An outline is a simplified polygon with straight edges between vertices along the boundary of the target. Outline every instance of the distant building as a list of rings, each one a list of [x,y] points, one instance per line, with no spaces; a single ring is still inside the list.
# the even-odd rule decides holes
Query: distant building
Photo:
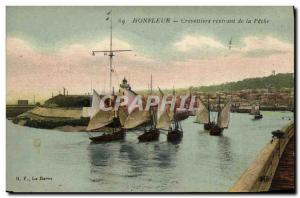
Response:
[[[120,88],[130,90],[131,88],[129,84],[128,83],[128,82],[124,76],[124,79],[122,80],[122,84],[120,84]]]
[[[21,106],[27,106],[28,104],[28,100],[18,100],[18,105]]]

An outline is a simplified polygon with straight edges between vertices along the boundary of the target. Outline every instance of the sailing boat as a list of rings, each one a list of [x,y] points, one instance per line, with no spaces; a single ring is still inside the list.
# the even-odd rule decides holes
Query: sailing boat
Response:
[[[210,130],[215,124],[215,122],[211,121],[210,114],[210,108],[209,93],[208,96],[208,102],[207,108],[200,99],[197,100],[198,106],[198,108],[196,114],[196,118],[195,123],[204,124],[204,129],[206,130]]]
[[[157,128],[159,128],[163,130],[168,130],[167,139],[170,142],[178,142],[182,139],[183,135],[183,131],[180,122],[180,118],[184,117],[181,115],[185,114],[184,115],[188,114],[188,111],[180,111],[182,112],[177,111],[177,109],[178,105],[175,105],[175,109],[174,112],[170,111],[170,106],[169,106],[161,111],[158,111],[157,124]],[[173,90],[173,97],[175,97],[175,90]],[[160,89],[160,91],[163,97],[163,93]]]
[[[149,110],[150,122],[150,127],[147,131],[147,129],[145,129],[143,134],[138,137],[138,140],[141,142],[153,141],[157,141],[159,138],[160,132],[158,128],[157,127],[157,117],[158,107],[153,107],[152,105]],[[152,95],[152,76],[151,74],[150,91],[150,95]]]
[[[106,111],[99,109],[92,115],[86,131],[98,131],[105,127],[109,127],[111,130],[107,133],[105,131],[103,135],[94,137],[90,137],[91,142],[104,142],[118,140],[125,138],[125,129],[123,128],[121,123],[124,122],[124,118],[125,116],[122,108],[119,108],[119,110],[115,110],[115,108],[112,108],[112,110]],[[93,57],[98,52],[107,54],[108,52],[109,60],[110,83],[109,87],[110,89],[109,93],[112,94],[112,97],[105,105],[109,107],[113,107],[116,101],[116,96],[113,89],[112,84],[112,74],[114,71],[112,65],[114,53],[119,52],[130,51],[132,50],[121,50],[117,49],[113,50],[112,45],[112,11],[110,11],[106,14],[109,15],[105,20],[110,20],[110,50],[96,51],[92,51]],[[93,95],[93,99],[95,98],[95,103],[94,107],[92,101],[92,108],[95,108],[100,100],[97,96],[95,90]]]
[[[223,108],[224,109],[221,109],[220,104],[220,97],[219,95],[218,104],[218,109],[217,120],[217,124],[213,126],[210,130],[210,135],[221,135],[224,129],[228,128],[230,117],[231,102],[230,101],[225,104]]]
[[[126,90],[124,95],[126,95],[128,99],[128,104],[127,113],[126,111],[127,116],[124,122],[123,128],[127,129],[128,130],[133,129],[142,125],[150,121],[150,115],[148,111],[140,111],[138,107],[132,108],[131,109],[131,104],[136,96],[138,95],[131,90],[132,89],[128,89]],[[142,103],[145,104],[145,103],[144,99]]]
[[[159,130],[156,126],[156,112],[153,107],[150,107],[150,111],[149,109],[150,115],[150,127],[147,131],[147,129],[145,129],[143,134],[138,137],[138,140],[141,142],[153,141],[157,141],[159,138],[160,132]]]
[[[188,111],[180,111],[182,112],[177,111],[177,106],[175,106],[175,108],[173,116],[172,123],[168,132],[167,136],[167,140],[170,142],[180,142],[183,137],[183,132],[180,121],[186,114],[188,118]],[[173,97],[177,97],[175,95],[175,90],[173,87]]]
[[[258,120],[263,118],[262,113],[261,115],[259,105],[253,105],[251,110],[250,115],[254,115],[254,120]]]
[[[117,112],[113,107],[112,110],[106,111],[99,109],[96,114],[92,116],[89,122],[87,129],[87,131],[101,131],[105,133],[100,136],[90,137],[88,138],[93,142],[104,142],[118,140],[123,139],[125,136],[125,129],[123,129],[121,123],[124,117],[124,112],[122,115],[122,111],[121,107]],[[113,93],[113,99],[108,101],[109,105],[109,106],[113,106],[115,99],[114,94]],[[105,131],[103,127],[107,127]],[[93,92],[96,93],[96,91]]]

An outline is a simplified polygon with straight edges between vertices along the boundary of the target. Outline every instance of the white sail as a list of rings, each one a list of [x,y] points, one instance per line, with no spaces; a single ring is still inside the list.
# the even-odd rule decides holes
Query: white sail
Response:
[[[250,114],[253,115],[259,115],[260,113],[259,106],[257,105],[253,105],[251,109],[251,110]]]
[[[87,129],[87,131],[89,131],[101,128],[113,122],[114,115],[114,111],[107,111],[99,110],[92,118],[91,116]]]
[[[99,94],[94,90],[93,89],[92,103],[91,108],[89,112],[90,113],[90,117],[96,116],[95,115],[100,109],[100,103],[101,99]]]
[[[126,96],[128,100],[127,107],[127,112],[131,112],[135,109],[131,107],[131,105],[134,100],[136,96],[136,95],[133,91],[126,89],[125,89],[123,93],[124,95],[125,96]]]
[[[231,102],[228,102],[224,107],[219,114],[218,121],[218,123],[217,123],[220,128],[228,128],[230,117]]]
[[[94,90],[93,89],[92,102],[91,107],[83,107],[82,110],[82,114],[81,112],[82,117],[90,117],[90,118],[94,116],[98,111],[100,108],[100,104],[101,98],[99,94]]]
[[[139,111],[139,109],[136,109],[128,115],[125,121],[124,126],[125,129],[131,129],[136,127],[150,120],[150,115],[149,111]]]
[[[253,105],[250,112],[250,115],[254,115],[255,113],[255,106]]]
[[[204,124],[209,123],[209,112],[207,108],[205,106],[200,99],[197,100],[198,104],[198,108],[196,112],[196,118],[195,122],[197,123]]]
[[[255,108],[255,115],[260,115],[260,110],[258,105],[256,105]]]

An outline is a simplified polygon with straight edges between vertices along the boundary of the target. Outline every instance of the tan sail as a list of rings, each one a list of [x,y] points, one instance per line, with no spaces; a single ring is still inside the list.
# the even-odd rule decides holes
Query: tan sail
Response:
[[[118,109],[118,116],[121,126],[124,126],[125,124],[125,122],[128,116],[127,110],[125,108],[121,107]]]
[[[205,106],[200,99],[197,100],[198,104],[198,108],[196,114],[196,118],[195,122],[197,123],[204,124],[209,123],[209,112],[208,110]]]
[[[150,116],[149,111],[139,111],[139,109],[135,109],[131,114],[129,114],[125,121],[124,128],[127,129],[131,129],[140,125],[150,120]]]
[[[106,111],[100,110],[90,119],[87,129],[89,131],[101,128],[113,122],[114,115],[114,111]]]
[[[169,128],[174,116],[174,113],[172,112],[165,111],[161,112],[157,111],[159,112],[157,118],[157,122],[156,127],[158,128],[167,129]]]
[[[221,128],[228,128],[230,117],[231,102],[228,102],[224,107],[219,114],[218,121],[218,126]]]

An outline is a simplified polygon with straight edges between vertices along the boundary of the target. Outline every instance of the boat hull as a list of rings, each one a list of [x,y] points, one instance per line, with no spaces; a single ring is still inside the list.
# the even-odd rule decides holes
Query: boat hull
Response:
[[[205,123],[204,125],[204,129],[207,130],[211,130],[215,125],[215,124],[211,122],[209,123]]]
[[[144,132],[143,134],[138,137],[139,142],[142,142],[155,141],[159,140],[160,131],[157,129],[149,129],[149,130]]]
[[[263,117],[263,115],[259,114],[260,115],[255,115],[254,118],[256,120],[262,119]]]
[[[182,140],[183,136],[183,132],[181,130],[175,129],[176,130],[169,131],[167,135],[167,140],[170,142],[178,142]]]
[[[224,129],[219,127],[215,125],[215,126],[210,129],[210,135],[217,136],[223,135],[222,134],[222,133]]]
[[[124,139],[125,135],[126,134],[124,129],[119,129],[119,130],[110,134],[104,134],[100,136],[92,137],[88,138],[93,142],[95,143],[108,142],[113,141],[120,140]]]

